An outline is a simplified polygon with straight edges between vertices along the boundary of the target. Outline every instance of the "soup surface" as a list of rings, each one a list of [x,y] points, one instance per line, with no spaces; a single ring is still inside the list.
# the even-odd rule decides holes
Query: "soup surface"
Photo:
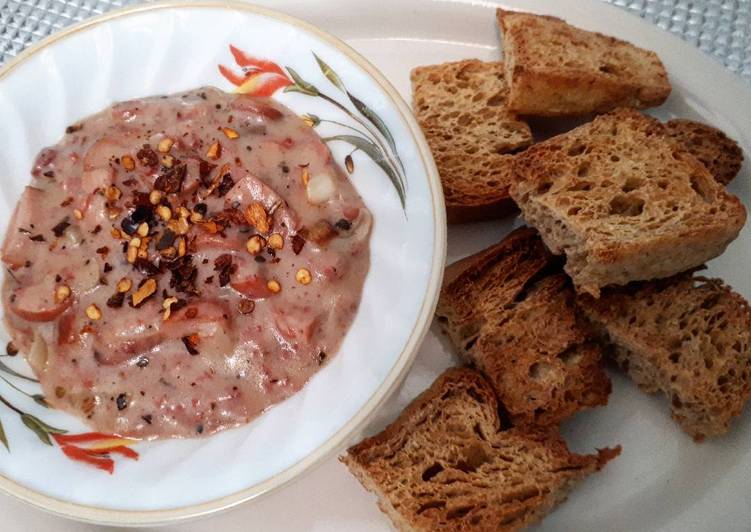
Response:
[[[79,416],[96,430],[146,438],[202,436],[249,421],[270,406],[294,394],[336,352],[356,313],[369,263],[370,213],[346,176],[334,163],[326,145],[306,123],[276,101],[206,89],[119,103],[69,128],[60,143],[39,153],[32,170],[33,180],[18,202],[1,251],[7,272],[2,294],[6,320],[15,345],[25,352],[50,404]]]

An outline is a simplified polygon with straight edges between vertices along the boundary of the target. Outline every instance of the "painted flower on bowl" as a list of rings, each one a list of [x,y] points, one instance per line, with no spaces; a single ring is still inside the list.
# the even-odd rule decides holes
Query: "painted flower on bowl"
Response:
[[[253,57],[230,44],[229,49],[234,58],[236,63],[242,70],[239,74],[224,65],[219,65],[219,71],[228,81],[237,87],[236,92],[253,96],[266,97],[272,96],[279,89],[292,85],[293,81],[289,79],[278,65],[270,61]]]

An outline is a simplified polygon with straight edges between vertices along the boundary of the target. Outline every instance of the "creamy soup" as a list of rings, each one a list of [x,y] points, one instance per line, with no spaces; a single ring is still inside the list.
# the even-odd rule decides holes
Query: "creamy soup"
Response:
[[[1,253],[8,272],[2,293],[6,320],[15,345],[25,352],[51,405],[78,415],[96,430],[147,438],[198,436],[246,423],[270,406],[294,394],[336,351],[355,316],[369,262],[370,212],[315,131],[287,108],[269,99],[227,94],[212,88],[119,103],[69,128],[60,143],[39,153],[32,170],[33,179],[18,202]]]

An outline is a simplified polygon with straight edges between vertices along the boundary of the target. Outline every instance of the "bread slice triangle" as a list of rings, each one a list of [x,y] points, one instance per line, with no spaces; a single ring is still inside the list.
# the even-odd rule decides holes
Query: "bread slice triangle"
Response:
[[[665,68],[657,55],[625,41],[575,27],[558,18],[497,9],[497,18],[501,33],[507,83],[509,87],[509,108],[522,114],[545,116],[569,116],[603,112],[622,106],[640,108],[654,107],[663,103],[672,91]]]
[[[739,199],[726,191],[699,161],[668,138],[661,122],[631,109],[620,109],[595,118],[592,122],[533,146],[517,156],[514,163],[514,180],[510,192],[528,223],[538,229],[545,243],[554,254],[566,254],[565,271],[570,275],[578,291],[598,295],[601,288],[610,284],[623,285],[631,281],[667,277],[695,267],[721,254],[729,243],[736,238],[746,219],[746,211]]]
[[[745,299],[720,281],[686,273],[667,279],[632,284],[626,287],[605,290],[599,300],[584,295],[577,300],[581,309],[601,330],[604,336],[615,345],[615,360],[641,388],[650,393],[660,392],[667,397],[672,415],[686,432],[698,440],[727,433],[733,419],[738,416],[751,396],[751,308]]]
[[[504,429],[498,413],[499,405],[490,386],[480,373],[469,369],[453,368],[443,374],[402,412],[398,419],[382,432],[350,448],[342,460],[366,488],[377,495],[380,507],[398,530],[419,532],[464,531],[515,531],[538,521],[565,499],[569,491],[585,477],[598,470],[619,453],[621,448],[601,450],[595,455],[572,454],[555,429],[525,428]]]
[[[529,126],[506,108],[508,92],[503,73],[503,63],[466,60],[416,68],[412,71],[413,109],[434,157],[442,182],[449,223],[460,223],[504,216],[516,210],[508,195],[508,186],[510,181],[512,153],[531,144],[532,136]]]
[[[514,425],[555,425],[581,409],[607,404],[612,384],[601,366],[602,353],[589,327],[577,314],[574,303],[575,293],[560,264],[545,248],[537,232],[527,227],[513,232],[497,244],[448,267],[436,314],[440,325],[460,354],[484,373],[493,387]]]

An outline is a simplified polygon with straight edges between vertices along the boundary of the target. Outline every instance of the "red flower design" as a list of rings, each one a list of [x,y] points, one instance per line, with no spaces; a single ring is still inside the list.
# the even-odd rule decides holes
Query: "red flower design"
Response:
[[[242,73],[238,74],[224,65],[218,65],[219,72],[231,83],[237,87],[236,92],[256,96],[272,96],[276,91],[293,83],[276,63],[266,60],[253,57],[230,44],[229,48],[238,66],[242,68]]]
[[[137,461],[139,454],[129,447],[138,441],[116,435],[92,432],[90,433],[76,434],[72,435],[53,433],[52,436],[59,446],[62,452],[70,459],[91,465],[112,474],[114,471],[115,463],[111,456],[113,454],[118,454]]]

